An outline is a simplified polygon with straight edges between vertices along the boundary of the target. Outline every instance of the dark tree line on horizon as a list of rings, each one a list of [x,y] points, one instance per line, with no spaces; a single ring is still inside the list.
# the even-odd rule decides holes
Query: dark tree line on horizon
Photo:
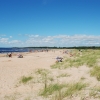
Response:
[[[99,45],[98,47],[96,46],[85,46],[73,47],[55,47],[57,46],[51,47],[46,46],[42,47],[25,47],[23,48],[36,49],[100,49]]]

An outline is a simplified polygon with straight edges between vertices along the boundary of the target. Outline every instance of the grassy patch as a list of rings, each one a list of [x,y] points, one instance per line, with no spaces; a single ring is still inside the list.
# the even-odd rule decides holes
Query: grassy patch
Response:
[[[45,69],[37,69],[36,74],[39,74],[43,76],[49,74],[51,72],[49,70]]]
[[[25,84],[34,78],[30,76],[28,77],[23,76],[21,80],[22,81],[20,82]]]
[[[77,83],[67,84],[57,84],[59,83],[55,84],[50,84],[47,88],[42,90],[41,93],[42,96],[46,97],[52,95],[52,100],[62,100],[67,97],[71,97],[72,95],[76,94],[87,86],[87,84],[86,83],[78,82]]]
[[[67,89],[64,94],[64,97],[71,96],[79,91],[80,91],[86,87],[88,85],[86,83],[78,82],[77,83],[69,84],[68,88]]]
[[[99,82],[100,80],[100,67],[98,66],[94,67],[93,67],[91,71],[90,69],[90,74],[91,76],[95,76]]]
[[[36,72],[37,75],[39,75],[41,80],[44,85],[44,90],[46,90],[48,86],[48,83],[54,81],[53,77],[52,77],[48,74],[50,74],[50,71],[46,69],[38,69]]]
[[[47,96],[52,94],[57,91],[59,91],[63,88],[67,86],[66,84],[50,84],[47,88],[42,90],[41,95],[43,96]]]
[[[66,73],[62,74],[61,74],[57,76],[57,78],[64,77],[69,77],[70,75]]]
[[[81,80],[85,80],[86,78],[85,77],[81,77],[80,81]]]
[[[63,67],[64,63],[62,62],[58,62],[53,65],[51,65],[52,70],[53,69],[58,68],[59,69],[63,69],[64,65]]]
[[[96,87],[94,88],[90,91],[89,96],[95,98],[100,98],[100,87]]]
[[[87,65],[88,67],[92,67],[96,66],[98,62],[97,61],[100,57],[100,55],[99,50],[95,51],[95,52],[91,50],[85,51],[85,49],[82,53],[81,51],[81,56],[80,56],[77,51],[76,54],[74,57],[68,58],[64,58],[63,62],[59,63],[59,62],[51,66],[51,68],[66,69],[64,68],[73,67],[78,67],[83,65]]]
[[[5,95],[3,100],[16,100],[20,98],[21,94],[17,92],[13,92],[15,93],[9,95]]]

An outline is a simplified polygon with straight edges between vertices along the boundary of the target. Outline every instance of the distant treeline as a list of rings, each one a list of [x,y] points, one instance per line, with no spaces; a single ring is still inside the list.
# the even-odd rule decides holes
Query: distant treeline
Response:
[[[59,47],[53,46],[55,47],[25,47],[23,48],[34,49],[100,49],[100,47],[92,46],[86,46],[74,47]]]

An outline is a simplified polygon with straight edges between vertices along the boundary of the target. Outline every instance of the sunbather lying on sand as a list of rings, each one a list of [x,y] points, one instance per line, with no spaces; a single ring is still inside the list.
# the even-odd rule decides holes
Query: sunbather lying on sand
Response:
[[[19,54],[18,57],[19,58],[23,58],[23,55]]]

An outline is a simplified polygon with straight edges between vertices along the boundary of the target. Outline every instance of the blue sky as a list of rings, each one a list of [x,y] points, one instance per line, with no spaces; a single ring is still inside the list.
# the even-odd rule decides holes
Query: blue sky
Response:
[[[0,0],[0,47],[14,47],[19,46],[17,47],[34,46],[100,46],[100,0]]]

